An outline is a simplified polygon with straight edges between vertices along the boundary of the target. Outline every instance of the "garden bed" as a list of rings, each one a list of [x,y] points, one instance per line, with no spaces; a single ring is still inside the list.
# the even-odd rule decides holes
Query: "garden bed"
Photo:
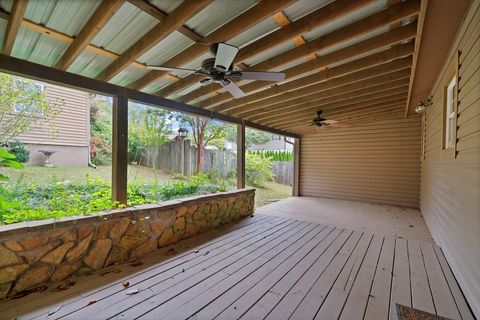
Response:
[[[214,227],[253,214],[255,189],[243,189],[232,191],[168,201],[158,204],[149,204],[104,212],[94,216],[83,216],[65,217],[58,220],[53,219],[38,221],[32,221],[0,226],[0,300],[47,284],[64,280],[73,275],[81,274],[120,262],[136,259],[158,248],[191,236]]]

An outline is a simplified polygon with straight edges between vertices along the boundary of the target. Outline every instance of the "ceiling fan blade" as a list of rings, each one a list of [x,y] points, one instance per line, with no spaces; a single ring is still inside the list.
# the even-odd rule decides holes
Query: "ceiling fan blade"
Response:
[[[237,47],[223,43],[219,43],[217,49],[216,56],[214,64],[215,68],[225,71],[229,69],[232,64],[234,59],[237,54],[239,49]]]
[[[325,124],[331,125],[339,122],[335,120],[323,120],[322,123]]]
[[[222,81],[221,85],[236,99],[243,97],[245,94],[236,84],[231,81],[229,82],[231,83],[225,84]]]
[[[181,71],[186,72],[195,73],[198,71],[193,69],[180,68],[163,66],[147,65],[147,69],[165,71]]]
[[[351,127],[351,124],[344,123],[340,123],[338,122],[336,123],[328,125],[331,127],[338,128],[344,128]]]
[[[285,73],[279,72],[241,72],[241,74],[240,79],[245,80],[251,80],[270,81],[283,81],[285,78]]]

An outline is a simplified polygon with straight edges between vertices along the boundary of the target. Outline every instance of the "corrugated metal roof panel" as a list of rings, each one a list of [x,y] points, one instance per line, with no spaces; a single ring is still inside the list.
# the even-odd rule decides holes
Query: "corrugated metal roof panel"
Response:
[[[283,11],[290,21],[294,21],[328,4],[334,1],[332,0],[300,0],[287,8],[283,10]]]
[[[138,59],[141,63],[160,65],[167,61],[171,58],[175,56],[196,42],[193,41],[179,32],[175,31]]]
[[[150,3],[161,10],[166,13],[169,13],[176,9],[183,1],[184,0],[150,0]]]
[[[60,41],[54,38],[41,34],[27,28],[21,27],[18,34],[12,50],[12,56],[33,62],[45,65],[52,66],[56,63],[68,46],[65,42]]]
[[[147,73],[150,70],[144,69],[143,69],[130,65],[122,71],[109,81],[109,82],[122,86],[127,86],[135,81]]]
[[[68,71],[90,77],[95,77],[101,73],[112,61],[112,60],[104,56],[98,55],[92,52],[85,50],[80,55],[69,68]]]
[[[388,0],[380,0],[373,3],[357,10],[343,17],[323,26],[303,35],[306,41],[310,41],[314,39],[329,33],[335,30],[339,29],[352,23],[367,17],[386,8],[388,4]]]
[[[102,29],[97,36],[93,39],[92,44],[120,54],[126,50],[143,36],[158,23],[157,19],[149,15],[127,2],[126,2],[109,21]]]
[[[258,1],[252,0],[232,1],[221,0],[215,1],[192,18],[186,23],[186,26],[203,35],[207,35],[219,28],[254,5]]]
[[[292,41],[288,41],[281,44],[271,48],[253,57],[246,60],[245,61],[246,64],[250,66],[257,64],[270,58],[277,55],[289,50],[290,50],[296,47],[296,44]]]
[[[254,26],[248,30],[239,34],[235,37],[229,40],[228,43],[236,46],[241,47],[245,46],[258,39],[265,36],[279,28],[278,24],[272,18],[268,18]]]
[[[13,0],[1,0],[0,3],[0,8],[7,12],[9,12],[11,11],[12,3],[13,5]]]
[[[143,91],[149,93],[154,93],[163,88],[175,82],[165,77],[162,77],[149,85],[142,90]]]

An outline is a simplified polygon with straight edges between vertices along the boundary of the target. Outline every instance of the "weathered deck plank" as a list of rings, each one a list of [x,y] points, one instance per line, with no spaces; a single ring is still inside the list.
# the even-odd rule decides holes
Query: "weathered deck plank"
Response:
[[[88,276],[70,292],[34,294],[20,299],[0,303],[0,318],[35,319],[104,319],[108,318],[127,319],[135,318],[150,319],[305,319],[396,319],[396,302],[453,319],[474,319],[441,250],[430,241],[413,238],[395,237],[381,233],[375,234],[352,230],[333,225],[324,225],[265,215],[257,215],[235,225],[227,226],[216,231],[185,240],[175,246],[177,255],[163,256],[139,268],[123,267],[131,273],[119,275],[131,283],[128,289],[122,288],[118,277],[113,273],[104,277],[98,275]],[[138,288],[140,293],[126,296],[126,291]],[[61,307],[48,317],[47,311]],[[94,285],[99,278],[99,286]]]

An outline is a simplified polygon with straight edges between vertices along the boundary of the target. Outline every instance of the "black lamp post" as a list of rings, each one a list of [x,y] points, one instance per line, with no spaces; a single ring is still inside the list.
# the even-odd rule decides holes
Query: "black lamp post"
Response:
[[[182,128],[180,127],[177,132],[178,132],[178,135],[182,140],[187,137],[188,133],[188,130],[184,128]]]

